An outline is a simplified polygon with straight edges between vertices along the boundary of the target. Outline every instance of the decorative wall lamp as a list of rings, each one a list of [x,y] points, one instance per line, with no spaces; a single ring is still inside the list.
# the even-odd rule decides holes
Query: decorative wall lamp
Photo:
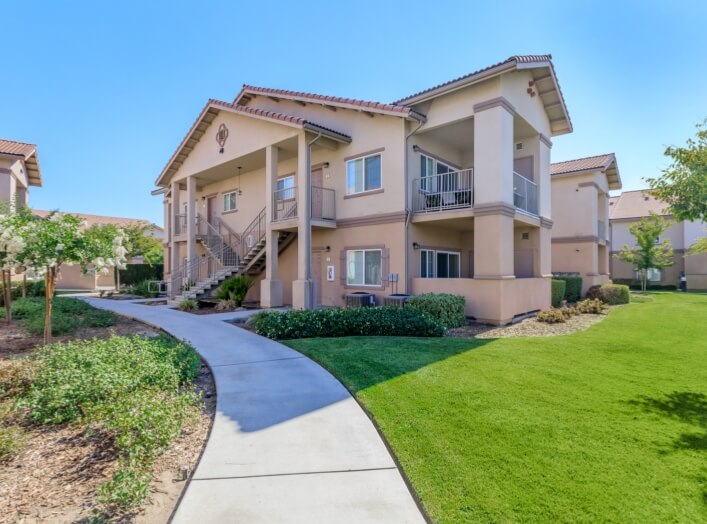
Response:
[[[420,248],[420,246],[418,242],[413,242],[413,244],[412,245],[414,250],[419,250]]]
[[[415,145],[412,146],[412,148],[415,153],[419,153],[421,150],[419,146],[415,144]]]
[[[325,252],[327,252],[327,253],[331,251],[331,246],[327,245],[325,248]]]

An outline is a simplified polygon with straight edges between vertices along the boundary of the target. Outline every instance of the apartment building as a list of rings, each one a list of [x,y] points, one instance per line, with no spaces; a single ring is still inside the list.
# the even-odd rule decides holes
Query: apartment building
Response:
[[[36,145],[4,139],[0,139],[0,202],[11,202],[15,205],[20,206],[28,205],[30,187],[41,187],[42,179]]]
[[[609,282],[610,265],[609,224],[609,190],[620,190],[622,186],[616,156],[612,153],[555,163],[550,166],[554,223],[552,230],[552,273],[578,273],[583,279],[583,294],[592,286]]]
[[[521,315],[550,307],[552,213],[550,168],[551,138],[573,131],[550,55],[518,56],[388,104],[245,85],[232,102],[209,100],[157,179],[154,194],[164,195],[165,257],[172,299],[209,294],[225,276],[246,273],[258,281],[250,297],[267,307],[289,304],[296,308],[343,305],[347,294],[368,291],[379,304],[384,295],[396,293],[450,292],[466,296],[467,314],[485,323],[504,324]]]
[[[619,196],[611,198],[610,204],[611,254],[611,270],[612,278],[630,280],[639,277],[630,264],[613,258],[613,254],[617,253],[624,245],[636,246],[635,238],[630,232],[631,225],[650,215],[651,212],[661,216],[672,223],[658,240],[669,239],[674,251],[674,264],[661,270],[655,269],[649,270],[648,275],[649,284],[679,286],[680,274],[684,272],[687,282],[687,290],[707,290],[707,253],[692,255],[688,253],[690,245],[707,234],[707,224],[700,222],[675,221],[668,211],[666,203],[658,199],[648,190],[626,191]]]

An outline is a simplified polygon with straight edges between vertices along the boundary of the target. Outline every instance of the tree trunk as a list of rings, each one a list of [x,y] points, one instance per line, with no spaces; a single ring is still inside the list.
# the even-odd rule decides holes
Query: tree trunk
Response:
[[[641,288],[644,293],[647,289],[647,270],[642,268],[641,273]]]
[[[44,335],[44,344],[46,345],[50,343],[52,335],[52,317],[53,299],[56,281],[56,268],[49,268],[45,276],[45,312]]]
[[[8,325],[12,323],[12,316],[11,301],[12,297],[11,282],[11,272],[8,270],[3,270],[2,273],[3,295],[3,299],[5,308],[6,321]]]
[[[27,280],[26,272],[27,271],[23,272],[22,295],[22,298],[26,298]]]

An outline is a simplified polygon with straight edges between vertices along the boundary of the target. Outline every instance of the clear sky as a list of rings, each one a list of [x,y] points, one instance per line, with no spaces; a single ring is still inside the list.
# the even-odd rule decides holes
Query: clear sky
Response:
[[[154,181],[209,97],[232,100],[243,83],[388,102],[515,55],[551,53],[574,126],[574,133],[554,138],[553,162],[615,151],[626,191],[645,187],[644,177],[656,175],[667,163],[662,151],[668,144],[681,144],[695,132],[695,124],[707,117],[707,30],[707,1],[626,1],[435,1],[281,2],[271,1],[92,1],[0,0],[2,72],[0,84],[0,137],[38,144],[44,186],[31,192],[31,205],[37,208],[144,218],[162,224],[161,198],[150,196]]]

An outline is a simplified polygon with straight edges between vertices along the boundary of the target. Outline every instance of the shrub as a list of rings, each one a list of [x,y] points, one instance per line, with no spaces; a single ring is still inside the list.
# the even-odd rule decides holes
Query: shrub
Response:
[[[145,281],[154,280],[163,280],[164,276],[164,268],[163,264],[155,264],[151,265],[147,264],[127,264],[125,269],[119,270],[120,281],[121,285],[131,286]]]
[[[366,336],[415,336],[428,337],[443,336],[445,327],[437,320],[428,314],[413,308],[367,307],[365,308],[333,308],[329,309],[288,311],[284,313],[276,312],[263,312],[254,316],[251,321],[258,334],[275,339],[287,339],[321,337]]]
[[[572,316],[576,316],[580,314],[580,311],[575,307],[565,306],[567,307],[560,308],[561,311],[566,319],[568,319],[572,317]]]
[[[29,389],[34,377],[35,365],[35,361],[31,359],[17,359],[8,361],[0,367],[0,401],[9,397],[15,397],[26,393]]]
[[[128,292],[131,294],[147,298],[154,298],[159,296],[159,293],[151,288],[155,288],[154,284],[151,285],[152,280],[144,280],[128,287]]]
[[[566,282],[562,280],[552,279],[551,284],[551,303],[554,308],[560,307],[565,294]]]
[[[632,290],[641,290],[641,284],[639,280],[633,279],[613,279],[614,284],[624,285],[628,286]],[[669,291],[675,291],[677,288],[677,286],[673,284],[654,284],[648,283],[646,289],[656,291],[662,290]]]
[[[178,305],[179,310],[184,311],[194,311],[198,309],[198,302],[194,300],[190,299],[186,299],[181,301]]]
[[[606,304],[612,305],[627,304],[630,300],[630,294],[628,286],[613,284],[605,284],[600,287],[601,298]]]
[[[552,279],[564,281],[566,285],[564,295],[564,299],[569,303],[574,303],[580,300],[583,281],[581,276],[577,275],[555,275]]]
[[[53,300],[52,335],[70,334],[82,327],[108,327],[116,324],[119,316],[109,311],[96,309],[87,303],[78,299],[62,297],[58,297]],[[37,336],[43,334],[45,314],[45,301],[41,298],[27,298],[16,300],[13,304],[13,314],[14,318],[21,321],[24,328],[31,334]]]
[[[551,324],[558,323],[565,323],[566,319],[565,315],[560,308],[555,308],[548,310],[539,312],[536,317],[538,321]]]
[[[236,302],[234,300],[226,299],[222,299],[218,301],[215,307],[215,310],[220,311],[231,311],[237,308]]]
[[[4,427],[0,426],[0,463],[3,462],[8,461],[14,457],[20,449],[24,440],[24,434],[21,428],[16,425],[10,425]]]
[[[578,302],[576,307],[578,311],[584,314],[601,314],[606,308],[606,306],[602,300],[597,298],[592,299],[586,299]]]
[[[254,284],[253,280],[244,275],[239,275],[228,279],[223,282],[216,292],[214,296],[219,299],[224,300],[231,300],[235,302],[236,307],[240,307],[245,299],[248,292]]]
[[[406,306],[426,313],[435,319],[447,329],[459,327],[466,323],[465,308],[465,298],[459,295],[427,293],[412,297],[406,302]]]

